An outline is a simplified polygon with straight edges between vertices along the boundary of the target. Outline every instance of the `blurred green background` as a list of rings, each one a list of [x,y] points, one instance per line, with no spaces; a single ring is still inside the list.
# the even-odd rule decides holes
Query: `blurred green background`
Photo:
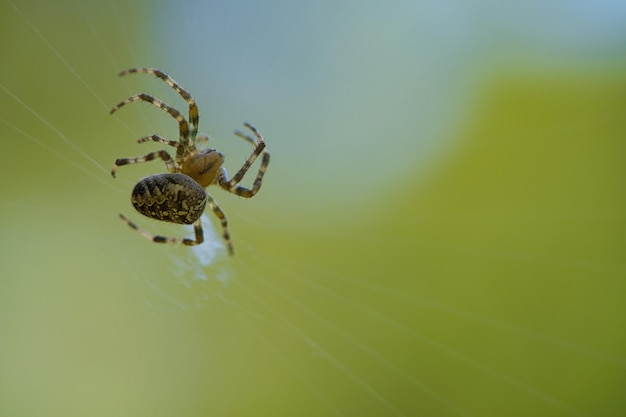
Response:
[[[4,146],[0,211],[0,416],[415,416],[623,416],[626,412],[626,234],[624,185],[626,181],[626,7],[619,1],[582,2],[544,1],[490,3],[481,1],[331,2],[48,2],[1,0],[0,9],[0,133]],[[176,139],[176,123],[164,113],[138,102],[110,117],[109,107],[136,92],[147,91],[181,109],[185,103],[161,81],[143,74],[117,78],[119,70],[137,66],[158,67],[168,72],[194,95],[200,107],[201,129],[226,156],[226,169],[235,173],[251,150],[231,133],[248,120],[264,133],[272,159],[261,193],[249,201],[210,188],[229,219],[237,255],[228,259],[208,213],[208,242],[196,250],[151,244],[116,219],[121,211],[153,233],[189,237],[192,231],[141,218],[129,204],[129,192],[140,177],[165,170],[160,161],[121,168],[115,181],[108,173],[115,159],[160,149],[160,144],[137,144],[135,138],[154,133]]]

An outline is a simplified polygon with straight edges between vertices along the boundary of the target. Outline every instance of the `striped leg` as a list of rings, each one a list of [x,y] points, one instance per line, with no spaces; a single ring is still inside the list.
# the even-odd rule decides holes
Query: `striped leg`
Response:
[[[265,143],[263,138],[259,131],[253,126],[248,123],[243,124],[253,132],[257,139],[256,141],[252,138],[238,131],[235,132],[236,135],[253,144],[255,148],[253,152],[236,174],[229,180],[224,174],[219,181],[219,185],[224,189],[234,194],[244,197],[249,198],[255,195],[259,190],[262,184],[262,180],[270,160],[270,154],[265,148]],[[238,185],[257,158],[261,154],[263,155],[260,167],[254,182],[252,188],[249,188]]]
[[[207,194],[208,200],[208,204],[211,208],[216,216],[220,220],[222,228],[222,235],[227,247],[229,254],[232,255],[234,254],[234,248],[230,236],[228,229],[228,223],[226,217],[221,209],[215,200],[211,196]]]
[[[162,159],[166,165],[168,172],[173,173],[177,171],[176,167],[170,155],[164,150],[160,150],[149,153],[143,156],[128,158],[120,158],[116,160],[114,165],[111,171],[111,175],[115,178],[118,167],[129,164],[140,163],[149,161],[153,160],[158,157]]]
[[[151,234],[150,232],[140,228],[134,223],[127,219],[124,215],[120,214],[120,219],[129,226],[147,239],[157,243],[178,244],[189,246],[193,246],[201,244],[204,240],[203,231],[201,224],[201,220],[199,218],[194,224],[195,240],[188,238],[174,238]]]
[[[152,68],[132,68],[121,72],[117,75],[122,76],[135,73],[141,73],[152,74],[159,78],[169,85],[173,89],[186,101],[189,107],[189,121],[191,129],[191,134],[190,136],[192,144],[195,143],[196,135],[198,130],[199,114],[197,105],[191,94],[167,74],[160,70]]]
[[[143,137],[137,140],[138,143],[143,143],[148,141],[152,141],[161,143],[174,147],[178,147],[178,142],[173,140],[171,140],[164,138],[157,134],[154,134],[149,136]]]
[[[179,111],[168,105],[162,101],[146,93],[140,93],[126,99],[119,103],[111,109],[110,113],[112,114],[124,106],[136,101],[142,101],[147,102],[171,115],[179,123],[179,138],[176,155],[176,161],[179,165],[182,162],[183,156],[188,147],[189,139],[189,125],[186,119],[181,115]]]

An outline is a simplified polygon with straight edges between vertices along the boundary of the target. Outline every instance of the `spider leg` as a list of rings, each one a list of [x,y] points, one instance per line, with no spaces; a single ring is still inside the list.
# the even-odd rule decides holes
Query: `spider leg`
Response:
[[[228,229],[228,223],[225,215],[215,200],[207,193],[208,203],[212,210],[216,216],[220,220],[222,228],[222,235],[227,247],[228,251],[231,256],[234,254],[234,250],[233,246]]]
[[[152,74],[159,78],[169,85],[173,89],[186,101],[189,107],[189,122],[191,126],[191,133],[190,137],[192,143],[195,143],[196,135],[198,130],[199,114],[197,105],[190,93],[186,90],[166,73],[160,70],[152,68],[133,68],[122,71],[117,75],[121,76],[136,73],[141,73]]]
[[[258,192],[262,184],[262,180],[270,160],[270,154],[265,148],[265,143],[263,138],[259,131],[253,126],[248,123],[243,124],[253,132],[257,139],[256,141],[252,138],[238,131],[235,132],[236,135],[253,144],[255,148],[253,152],[244,163],[244,164],[232,178],[228,179],[225,170],[219,180],[219,185],[224,189],[232,193],[246,198],[250,198]],[[252,188],[249,188],[238,185],[257,158],[261,154],[263,155],[260,167],[254,182]]]
[[[145,162],[153,160],[158,157],[162,159],[166,165],[168,172],[172,173],[177,172],[176,166],[173,161],[170,155],[164,150],[159,150],[147,154],[143,156],[128,158],[120,158],[115,161],[114,165],[111,170],[111,175],[115,178],[118,167],[125,165]]]
[[[147,239],[157,243],[178,244],[189,246],[194,246],[203,243],[204,239],[203,230],[201,225],[201,221],[199,218],[194,224],[195,240],[188,238],[174,238],[151,234],[150,232],[140,228],[134,223],[121,214],[118,214],[123,222]]]
[[[151,140],[157,142],[165,144],[176,148],[178,146],[178,142],[173,140],[171,140],[164,138],[157,134],[154,134],[149,136],[143,137],[137,140],[138,143],[143,143]]]
[[[147,102],[171,115],[179,123],[179,138],[176,155],[176,161],[179,165],[182,161],[186,150],[187,151],[189,147],[189,125],[186,119],[181,114],[179,111],[160,100],[146,93],[140,93],[126,99],[119,103],[110,110],[111,115],[112,114],[124,106],[136,101],[143,101]]]

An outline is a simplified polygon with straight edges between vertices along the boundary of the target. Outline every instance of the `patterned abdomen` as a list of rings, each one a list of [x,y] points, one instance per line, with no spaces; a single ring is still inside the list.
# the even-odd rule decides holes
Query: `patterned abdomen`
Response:
[[[176,173],[167,173],[150,176],[142,179],[137,183],[132,192],[131,201],[136,210],[145,216],[155,219],[180,224],[192,224],[203,214],[207,201],[207,195],[205,190],[187,175]]]

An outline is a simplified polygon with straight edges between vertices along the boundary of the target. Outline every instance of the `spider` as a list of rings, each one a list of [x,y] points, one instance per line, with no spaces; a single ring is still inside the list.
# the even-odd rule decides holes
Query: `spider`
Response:
[[[229,179],[226,171],[223,167],[224,155],[215,149],[199,150],[195,147],[196,140],[208,140],[208,136],[198,133],[199,114],[197,105],[190,93],[163,71],[151,68],[132,68],[119,73],[119,76],[136,73],[152,74],[161,79],[179,94],[188,104],[188,120],[177,110],[160,100],[146,93],[136,94],[124,100],[111,109],[111,115],[124,106],[136,101],[144,101],[164,111],[177,121],[179,128],[179,141],[170,140],[155,134],[138,139],[138,143],[153,141],[177,148],[174,160],[166,150],[158,150],[142,156],[116,159],[110,174],[114,177],[119,166],[150,161],[159,158],[165,163],[168,172],[149,176],[139,180],[132,192],[131,201],[137,212],[154,219],[179,224],[194,224],[195,239],[187,238],[175,238],[152,234],[142,229],[121,214],[120,219],[144,237],[157,243],[180,244],[190,246],[198,245],[205,241],[200,218],[207,203],[221,223],[222,234],[230,255],[234,254],[226,217],[214,198],[209,195],[205,188],[214,184],[231,193],[248,198],[253,197],[259,190],[270,159],[263,137],[255,127],[248,123],[243,125],[251,130],[257,140],[236,130],[234,134],[254,145],[254,150],[234,176]],[[262,155],[262,161],[255,180],[251,188],[238,185],[259,155]]]

